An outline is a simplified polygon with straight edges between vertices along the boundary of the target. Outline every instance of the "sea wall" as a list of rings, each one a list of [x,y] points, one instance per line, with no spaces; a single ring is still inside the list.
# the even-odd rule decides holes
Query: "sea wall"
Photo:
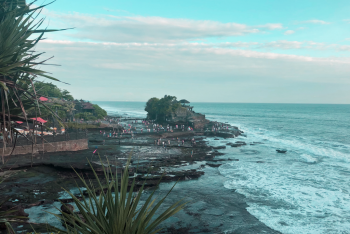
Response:
[[[34,146],[32,151],[32,145],[29,145],[17,146],[12,154],[12,155],[29,154],[33,153],[36,154],[44,152],[44,153],[49,152],[70,151],[77,151],[81,150],[88,149],[88,139],[81,139],[77,140],[61,141],[57,142],[45,143],[44,144],[38,143]],[[12,147],[7,147],[5,151],[4,156],[8,156],[11,152],[12,151]],[[2,154],[4,148],[0,148],[0,154]]]

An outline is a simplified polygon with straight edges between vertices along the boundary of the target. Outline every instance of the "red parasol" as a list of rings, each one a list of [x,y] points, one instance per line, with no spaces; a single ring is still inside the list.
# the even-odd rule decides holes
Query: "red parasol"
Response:
[[[47,122],[47,121],[39,117],[37,118],[30,118],[36,121],[41,123],[42,124]]]
[[[42,101],[48,101],[48,98],[44,97],[40,97],[39,100]]]

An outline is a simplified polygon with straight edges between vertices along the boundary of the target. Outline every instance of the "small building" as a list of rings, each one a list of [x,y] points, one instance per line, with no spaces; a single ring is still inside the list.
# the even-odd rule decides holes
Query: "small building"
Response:
[[[95,109],[92,104],[88,102],[84,102],[83,104],[82,102],[82,112],[88,112],[93,113]]]

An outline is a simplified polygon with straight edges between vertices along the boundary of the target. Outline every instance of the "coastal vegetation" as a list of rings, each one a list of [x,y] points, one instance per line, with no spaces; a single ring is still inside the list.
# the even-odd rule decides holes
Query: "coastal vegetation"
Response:
[[[107,116],[107,112],[96,104],[92,104],[88,102],[81,100],[74,99],[73,95],[67,90],[63,90],[59,88],[55,84],[47,82],[35,81],[34,86],[29,88],[33,91],[35,90],[37,95],[41,101],[45,103],[50,109],[54,110],[57,115],[65,122],[71,122],[76,119],[80,120],[82,119],[85,121],[94,121],[100,119],[102,119]],[[51,112],[46,109],[42,109],[40,117],[41,117],[49,121],[45,126],[51,126],[55,119],[55,115]],[[33,115],[35,110],[33,109],[29,113]]]
[[[38,60],[43,53],[35,51],[35,46],[43,39],[44,33],[58,31],[58,30],[39,29],[45,19],[39,19],[40,11],[47,5],[35,6],[31,3],[27,5],[25,0],[0,0],[0,92],[0,128],[4,150],[7,143],[12,143],[16,141],[18,134],[23,136],[33,143],[35,138],[34,133],[22,134],[16,128],[20,122],[28,123],[30,118],[36,118],[31,122],[38,121],[38,117],[48,118],[47,127],[56,122],[64,126],[64,120],[69,122],[74,119],[94,120],[103,118],[108,114],[98,106],[82,100],[74,100],[73,96],[66,90],[61,90],[55,84],[38,81],[39,77],[59,81],[47,72],[39,69],[35,66],[44,65],[47,60]],[[67,233],[157,233],[156,229],[159,224],[182,209],[185,204],[178,202],[171,206],[154,220],[154,215],[166,197],[157,202],[153,197],[154,192],[149,196],[143,205],[139,202],[144,188],[145,182],[138,193],[134,193],[135,177],[128,190],[129,181],[128,168],[130,163],[129,159],[119,184],[117,173],[113,176],[111,165],[106,168],[102,165],[106,181],[103,186],[93,167],[91,168],[99,185],[97,189],[88,185],[87,181],[80,177],[88,192],[88,198],[81,192],[83,202],[70,193],[83,218],[73,213],[63,215],[63,220],[67,225]],[[11,216],[12,210],[0,211],[0,222],[6,225],[9,233],[15,233],[9,222],[14,221],[15,216]],[[166,98],[158,104],[165,107],[160,109],[160,116],[167,115],[168,111],[163,102],[173,101],[173,98]],[[5,165],[3,152],[1,162]],[[100,192],[98,197],[96,193],[98,188]],[[0,201],[1,207],[5,201]],[[57,231],[64,233],[61,229]],[[12,144],[14,148],[17,144]]]
[[[65,123],[65,124],[68,130],[69,129],[85,129],[83,130],[87,129],[98,128],[102,125],[100,123],[94,124],[79,123],[75,122],[67,122],[69,123]]]
[[[38,81],[34,82],[34,88],[30,87],[29,91],[34,93],[34,89],[35,87],[35,90],[38,96],[49,97],[60,99],[63,99],[67,101],[74,101],[74,99],[72,95],[71,95],[69,91],[60,89],[54,84],[51,82],[45,82]]]
[[[111,165],[105,167],[101,160],[101,163],[105,179],[105,183],[101,181],[89,161],[89,163],[99,187],[94,187],[92,183],[87,181],[76,172],[84,186],[88,195],[86,198],[83,190],[79,189],[82,200],[77,197],[68,191],[66,191],[72,198],[74,203],[78,209],[80,215],[73,212],[73,206],[69,207],[63,204],[64,209],[61,209],[61,215],[53,214],[65,224],[66,231],[55,229],[61,233],[102,234],[153,234],[159,232],[158,225],[181,210],[185,204],[181,200],[175,203],[155,218],[155,214],[176,184],[172,188],[165,197],[156,202],[157,199],[153,199],[154,191],[149,195],[144,203],[140,201],[146,182],[145,180],[140,188],[137,192],[133,192],[136,188],[135,176],[130,185],[129,181],[129,168],[131,157],[130,155],[120,179],[119,180],[117,171],[113,172]]]
[[[155,97],[152,98],[148,100],[145,107],[145,112],[146,110],[149,119],[164,120],[173,113],[174,113],[176,109],[177,109],[182,106],[181,105],[179,101],[177,101],[177,97],[168,95],[163,96],[165,97],[159,99]]]
[[[58,81],[57,79],[50,76],[48,72],[38,69],[37,66],[45,64],[46,60],[39,60],[42,53],[36,51],[35,46],[42,40],[44,33],[56,31],[59,30],[39,29],[45,19],[38,19],[40,11],[45,5],[34,7],[32,3],[27,5],[24,0],[21,1],[9,0],[10,1],[0,0],[0,36],[1,34],[0,46],[1,50],[0,55],[0,108],[1,112],[0,117],[0,128],[3,144],[3,148],[6,149],[6,144],[14,142],[17,135],[20,134],[14,127],[17,121],[28,122],[28,118],[37,117],[44,109],[59,119],[55,112],[46,105],[40,101],[36,93],[33,83],[40,77]],[[4,164],[4,155],[2,155],[2,161]],[[28,113],[32,110],[31,114]]]

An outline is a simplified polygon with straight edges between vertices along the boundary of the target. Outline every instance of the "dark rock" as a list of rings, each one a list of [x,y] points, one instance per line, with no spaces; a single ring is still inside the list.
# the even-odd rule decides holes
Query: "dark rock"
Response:
[[[263,161],[257,161],[257,163],[266,163]]]
[[[207,163],[205,164],[211,167],[218,167],[222,165],[223,164],[217,164]]]
[[[286,153],[288,151],[286,150],[275,150],[279,153]]]
[[[229,161],[239,161],[239,159],[234,159],[228,158]]]
[[[231,147],[240,147],[244,144],[231,144]]]
[[[217,138],[216,138],[213,140],[221,140]]]
[[[61,211],[68,214],[72,214],[74,210],[74,207],[70,204],[65,204],[61,206]]]
[[[241,141],[237,141],[234,143],[238,144],[242,144],[246,145],[246,142]]]
[[[214,149],[226,149],[226,146],[218,146],[216,147],[211,147]]]
[[[15,211],[11,213],[11,215],[16,216],[23,216],[27,217],[30,215],[24,212],[24,208],[20,205],[15,205],[11,202],[6,202],[0,207],[0,211],[10,211],[8,210]]]

